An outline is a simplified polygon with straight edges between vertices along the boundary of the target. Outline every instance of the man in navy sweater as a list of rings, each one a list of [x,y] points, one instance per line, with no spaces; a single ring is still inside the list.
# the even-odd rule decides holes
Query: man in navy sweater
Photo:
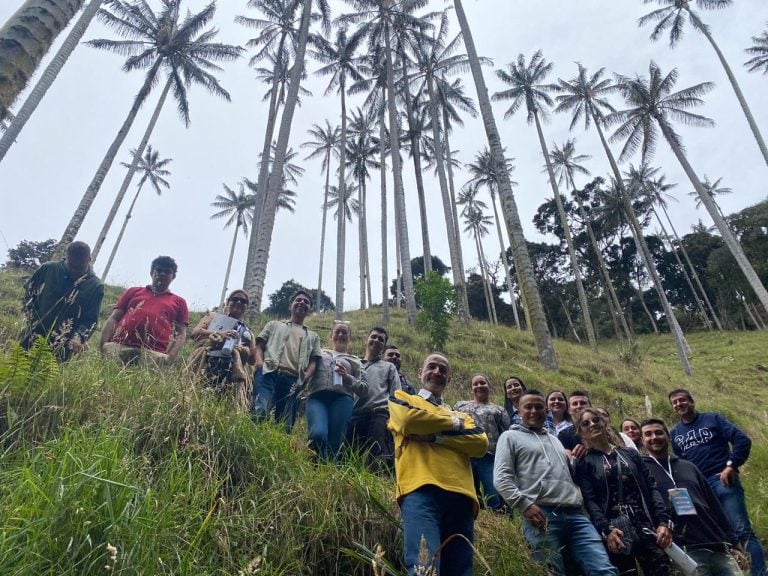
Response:
[[[766,576],[766,571],[763,548],[752,529],[746,506],[744,491],[739,478],[738,468],[747,461],[751,447],[751,438],[717,412],[696,412],[694,400],[690,392],[684,389],[675,389],[668,394],[669,401],[681,420],[671,430],[672,446],[676,455],[695,464],[703,474],[714,491],[733,526],[740,541],[750,555],[752,576]]]

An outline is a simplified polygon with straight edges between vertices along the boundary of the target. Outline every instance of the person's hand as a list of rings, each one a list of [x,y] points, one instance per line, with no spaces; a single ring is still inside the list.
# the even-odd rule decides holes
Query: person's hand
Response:
[[[231,330],[223,332],[225,337],[225,338],[230,339],[238,337],[238,332],[235,330]]]
[[[547,524],[547,519],[544,513],[536,504],[533,504],[524,510],[522,514],[531,524],[542,531],[546,530]]]
[[[738,472],[736,468],[730,466],[726,466],[719,474],[720,483],[724,486],[730,486],[735,480],[737,478]]]
[[[571,454],[572,458],[576,459],[580,459],[584,457],[587,453],[587,448],[582,444],[578,444],[572,449]]]
[[[659,525],[656,530],[656,543],[660,548],[665,549],[669,547],[672,543],[672,531],[668,527],[664,525]]]
[[[610,552],[615,554],[622,550],[627,548],[622,539],[623,535],[623,531],[617,528],[614,528],[607,537],[606,542],[607,547]]]
[[[343,363],[336,363],[335,370],[342,378],[348,375],[349,375],[349,373],[346,367]]]
[[[749,572],[750,568],[750,562],[748,557],[743,550],[739,548],[733,547],[729,550],[731,554],[737,563],[740,569],[744,572]]]

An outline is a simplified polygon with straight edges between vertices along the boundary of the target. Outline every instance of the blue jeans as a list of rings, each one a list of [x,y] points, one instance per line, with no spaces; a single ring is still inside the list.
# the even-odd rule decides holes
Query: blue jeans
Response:
[[[448,538],[456,534],[462,535],[472,542],[474,533],[474,508],[472,499],[464,495],[447,491],[433,485],[425,485],[403,497],[400,505],[403,527],[404,549],[404,559],[408,574],[415,575],[419,566],[419,557],[421,538],[425,538],[430,560]],[[464,538],[455,537],[444,546],[434,561],[435,574],[442,576],[473,576],[473,550]]]
[[[696,572],[696,576],[742,576],[743,574],[736,561],[730,553],[723,550],[712,550],[704,548],[686,548],[685,550],[688,555],[695,560],[698,565]]]
[[[487,453],[481,458],[471,458],[471,465],[475,488],[480,502],[492,510],[497,511],[503,507],[503,502],[500,496],[496,490],[493,483],[493,474],[495,455]]]
[[[310,446],[321,458],[331,460],[337,457],[352,414],[354,401],[351,396],[330,390],[325,390],[308,396],[305,411],[308,427],[308,434]]]
[[[523,519],[524,536],[531,549],[535,560],[547,566],[552,573],[561,576],[565,574],[562,555],[562,549],[566,547],[585,576],[618,576],[618,571],[610,562],[607,552],[599,535],[587,516],[581,509],[546,506],[539,506],[547,519],[546,529],[542,530],[532,525],[527,519]]]
[[[740,542],[745,548],[751,560],[751,576],[765,576],[766,572],[764,553],[762,546],[752,529],[746,506],[744,491],[738,475],[730,486],[724,486],[720,481],[718,474],[714,474],[707,478],[710,485],[715,492]]]
[[[262,422],[268,418],[273,406],[275,410],[275,420],[284,424],[286,431],[290,433],[295,421],[297,407],[296,396],[288,394],[296,381],[295,377],[279,374],[275,371],[264,374],[262,369],[257,369],[254,380],[251,411],[253,421]]]

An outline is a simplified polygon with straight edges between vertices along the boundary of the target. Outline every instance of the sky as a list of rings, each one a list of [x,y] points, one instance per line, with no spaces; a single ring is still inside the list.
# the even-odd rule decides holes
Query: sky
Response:
[[[483,70],[490,94],[506,88],[493,72],[524,54],[528,60],[537,49],[555,65],[550,80],[574,78],[578,61],[592,71],[605,66],[606,74],[647,75],[651,59],[665,72],[677,66],[679,78],[676,90],[709,80],[717,85],[697,111],[715,120],[715,128],[678,127],[692,165],[700,177],[720,178],[734,193],[718,198],[726,215],[766,199],[768,171],[724,72],[706,38],[689,28],[680,44],[672,51],[665,40],[649,41],[650,30],[637,28],[637,19],[655,7],[636,0],[465,0],[464,5],[479,54],[494,61]],[[258,82],[246,58],[225,65],[218,79],[233,99],[230,104],[194,85],[189,91],[191,124],[185,129],[171,101],[166,104],[150,142],[163,158],[171,158],[170,189],[158,196],[147,186],[142,192],[107,281],[122,286],[148,284],[150,260],[161,254],[174,256],[180,268],[171,290],[186,298],[192,310],[206,310],[218,304],[234,230],[209,217],[216,211],[210,205],[225,183],[234,189],[244,176],[255,181],[266,123],[267,103],[261,100],[268,87]],[[123,73],[121,56],[80,45],[0,166],[0,248],[4,251],[24,240],[59,238],[128,111],[144,77],[141,72]],[[312,288],[317,285],[324,176],[318,160],[299,161],[306,171],[296,187],[296,213],[277,213],[263,302],[289,278]],[[730,63],[764,135],[768,138],[768,76],[746,72],[744,51],[768,24],[768,1],[741,0],[726,10],[701,12]],[[507,155],[515,158],[515,196],[527,239],[555,241],[538,235],[531,222],[538,206],[553,195],[542,170],[543,160],[535,128],[526,123],[524,111],[505,121],[506,102],[497,102],[493,108]],[[130,149],[137,147],[159,95],[157,90],[143,107],[77,238],[93,244],[124,176]],[[313,92],[295,112],[290,144],[297,150],[313,124],[339,123],[340,105],[336,96],[323,96],[327,80],[313,75],[318,63],[309,61],[305,87]],[[676,187],[669,211],[681,235],[701,219],[708,227],[712,223],[703,207],[696,211],[691,185],[666,144],[660,141],[653,161]],[[594,175],[606,175],[609,169],[595,132],[578,127],[569,134],[569,115],[553,115],[543,129],[549,147],[575,136],[578,153],[592,155],[586,165]],[[220,0],[212,25],[219,29],[217,40],[242,46],[257,33],[233,22],[236,15],[259,15],[242,0]],[[374,302],[381,300],[381,243],[378,175],[369,185],[368,215],[370,263]],[[431,170],[424,173],[432,253],[450,264],[439,186]],[[450,142],[462,162],[469,162],[487,143],[480,118],[465,117],[465,126],[455,131]],[[345,309],[360,306],[357,225],[348,227],[345,273]],[[412,162],[404,162],[404,173],[411,258],[423,254]],[[336,242],[334,222],[329,215],[322,288],[335,299]],[[94,268],[101,274],[135,189],[135,179]],[[228,290],[240,287],[244,275],[247,239],[239,236]],[[389,280],[395,276],[393,207],[391,174],[389,182]],[[477,267],[477,257],[471,237],[461,235],[466,268]],[[94,21],[84,39],[115,38],[113,32]],[[0,24],[22,4],[22,0],[5,0],[0,3]],[[484,240],[490,260],[499,252],[495,233]],[[194,12],[206,5],[202,0],[187,0],[183,4]],[[334,17],[346,10],[344,2],[330,0]],[[470,74],[463,77],[467,94],[476,97]],[[455,173],[458,187],[470,178],[464,170]],[[450,3],[432,0],[429,10],[443,9]],[[362,104],[362,97],[349,97],[348,109]],[[58,41],[40,67],[41,72],[58,47]],[[451,38],[459,31],[452,13]]]

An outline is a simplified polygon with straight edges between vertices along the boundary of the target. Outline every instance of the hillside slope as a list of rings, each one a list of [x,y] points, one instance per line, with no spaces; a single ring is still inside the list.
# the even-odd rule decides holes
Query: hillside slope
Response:
[[[131,574],[264,575],[345,575],[371,573],[367,564],[348,553],[382,545],[386,558],[396,561],[401,551],[391,479],[369,474],[355,460],[338,467],[312,464],[303,425],[289,437],[271,425],[256,426],[229,405],[201,392],[183,365],[163,373],[105,365],[94,349],[60,369],[43,349],[24,355],[11,341],[21,323],[19,277],[0,273],[0,344],[4,351],[0,363],[0,426],[3,432],[0,459],[0,574],[31,575]],[[642,337],[634,351],[608,341],[596,356],[585,347],[557,341],[561,371],[550,373],[538,367],[532,338],[513,329],[472,322],[467,327],[454,323],[445,352],[454,367],[454,380],[447,397],[451,401],[469,397],[469,379],[474,372],[487,372],[495,386],[494,397],[500,402],[501,381],[511,374],[519,375],[531,388],[590,389],[597,404],[608,406],[617,420],[622,413],[640,418],[645,415],[645,394],[650,397],[655,415],[673,421],[665,393],[673,387],[688,386],[696,396],[700,410],[719,409],[750,433],[754,440],[752,456],[743,472],[753,519],[760,537],[768,535],[766,512],[768,456],[765,421],[768,333],[689,334],[695,376],[687,380],[679,367],[670,337]],[[482,511],[478,523],[477,547],[491,570],[477,563],[476,574],[541,574],[526,554],[518,522]],[[412,381],[428,349],[426,336],[406,326],[404,316],[395,311],[387,328],[404,355],[404,370]],[[381,322],[378,310],[350,312],[354,351],[361,354],[367,329]],[[330,315],[312,317],[307,322],[326,341],[333,319]],[[109,290],[104,310],[112,304],[121,290]]]

